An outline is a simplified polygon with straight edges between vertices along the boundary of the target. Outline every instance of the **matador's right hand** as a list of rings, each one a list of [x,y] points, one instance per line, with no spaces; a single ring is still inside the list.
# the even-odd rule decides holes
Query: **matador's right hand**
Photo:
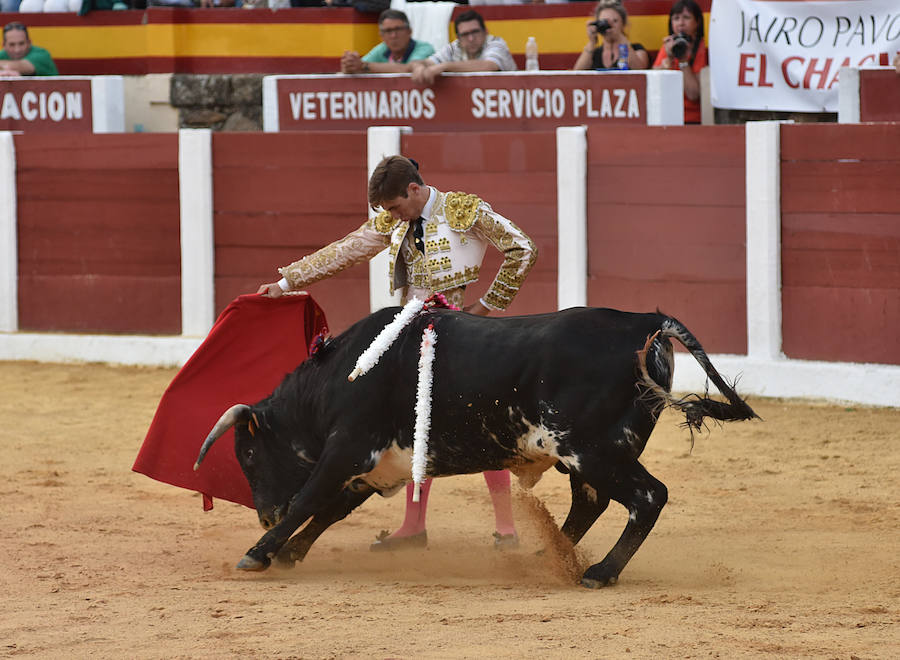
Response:
[[[264,284],[259,287],[257,294],[267,297],[276,298],[280,297],[284,292],[278,283],[272,283]]]

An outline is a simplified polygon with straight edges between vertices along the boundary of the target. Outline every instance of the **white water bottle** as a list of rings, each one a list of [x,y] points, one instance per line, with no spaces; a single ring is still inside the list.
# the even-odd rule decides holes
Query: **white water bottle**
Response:
[[[539,71],[538,52],[538,46],[535,37],[528,37],[525,49],[525,71]]]

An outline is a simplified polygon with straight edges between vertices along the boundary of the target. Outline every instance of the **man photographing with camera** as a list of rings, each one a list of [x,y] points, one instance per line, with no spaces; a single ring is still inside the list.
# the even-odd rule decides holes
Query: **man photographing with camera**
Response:
[[[693,0],[677,0],[670,10],[668,29],[669,33],[664,39],[652,69],[665,69],[680,70],[683,75],[684,97],[684,123],[700,123],[700,82],[699,73],[707,64],[707,53],[704,41],[703,13],[698,4]]]

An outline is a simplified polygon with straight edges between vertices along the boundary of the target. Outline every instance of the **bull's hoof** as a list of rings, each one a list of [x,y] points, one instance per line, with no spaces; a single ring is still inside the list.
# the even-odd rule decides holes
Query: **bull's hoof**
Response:
[[[592,589],[598,589],[614,585],[617,581],[617,577],[612,577],[605,581],[596,580],[591,578],[583,577],[581,581],[581,585],[587,588]]]
[[[616,584],[621,568],[613,565],[605,559],[603,561],[588,568],[583,575],[581,582],[582,586],[593,589],[597,589]]]
[[[236,567],[238,570],[249,571],[255,571],[257,572],[266,570],[272,561],[269,560],[261,561],[254,558],[247,554],[239,561]]]

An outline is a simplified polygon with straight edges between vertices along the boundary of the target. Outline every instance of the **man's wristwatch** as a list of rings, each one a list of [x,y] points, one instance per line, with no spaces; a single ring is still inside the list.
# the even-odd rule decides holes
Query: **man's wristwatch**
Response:
[[[690,63],[688,62],[680,61],[678,65],[678,66],[680,70],[684,70],[690,68]]]

